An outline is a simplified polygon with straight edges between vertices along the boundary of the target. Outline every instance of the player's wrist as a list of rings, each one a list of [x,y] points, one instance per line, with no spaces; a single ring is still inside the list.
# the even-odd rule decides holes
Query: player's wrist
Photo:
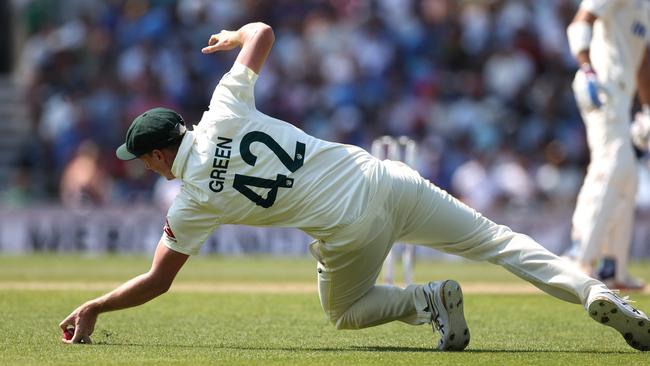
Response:
[[[232,32],[234,36],[233,35],[233,40],[237,45],[239,47],[243,46],[244,42],[245,44],[247,34],[243,27],[233,32]]]
[[[98,298],[96,299],[90,300],[85,303],[82,305],[84,313],[97,315],[105,311],[101,308],[103,308],[103,303],[102,298]]]

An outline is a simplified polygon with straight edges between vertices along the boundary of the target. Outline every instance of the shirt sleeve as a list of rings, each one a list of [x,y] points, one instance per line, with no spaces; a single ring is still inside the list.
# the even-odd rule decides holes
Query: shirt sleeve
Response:
[[[198,254],[201,248],[211,233],[219,226],[218,219],[215,215],[202,209],[195,201],[191,199],[181,190],[169,210],[167,216],[161,240],[165,246],[177,252],[189,255],[194,255]]]
[[[617,0],[583,0],[580,5],[580,8],[585,10],[592,14],[597,15],[595,16],[601,17],[605,15],[612,10],[612,9],[617,2]]]
[[[256,73],[244,65],[237,62],[236,61],[230,71],[224,75],[214,91],[210,103],[209,108],[210,112],[216,113],[224,115],[231,114],[235,116],[242,116],[255,109],[254,94],[254,85],[258,78]]]

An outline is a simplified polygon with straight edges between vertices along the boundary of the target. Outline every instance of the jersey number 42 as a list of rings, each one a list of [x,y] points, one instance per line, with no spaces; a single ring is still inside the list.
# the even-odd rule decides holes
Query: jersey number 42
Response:
[[[235,174],[233,183],[233,187],[242,194],[257,205],[265,208],[269,208],[274,204],[277,194],[279,188],[291,188],[293,185],[293,179],[278,173],[275,180],[245,175]],[[251,143],[259,142],[267,146],[278,158],[283,165],[291,172],[295,172],[303,166],[306,145],[301,142],[296,142],[295,154],[293,158],[269,135],[260,131],[253,131],[246,134],[242,139],[240,146],[240,151],[242,159],[251,166],[255,166],[257,158],[250,150]],[[269,189],[267,196],[263,198],[249,187],[256,187],[265,189]]]

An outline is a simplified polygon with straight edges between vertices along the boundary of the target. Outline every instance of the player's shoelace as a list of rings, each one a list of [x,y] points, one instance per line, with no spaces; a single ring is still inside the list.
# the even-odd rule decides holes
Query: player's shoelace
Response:
[[[444,328],[444,324],[441,324],[440,319],[440,314],[434,304],[433,296],[435,296],[435,292],[440,290],[441,284],[437,284],[434,288],[429,287],[431,294],[425,293],[425,297],[428,307],[431,312],[431,321],[432,327],[434,332],[439,332],[441,335],[440,344],[442,344],[445,332]]]
[[[443,345],[443,340],[445,336],[445,333],[444,324],[441,324],[440,319],[439,313],[435,310],[433,310],[432,315],[432,323],[434,331],[438,331],[441,335],[441,338],[439,342],[439,346]]]
[[[613,289],[615,290],[610,290],[612,295],[617,299],[618,299],[623,307],[632,312],[647,318],[647,315],[643,312],[633,307],[631,304],[637,302],[634,300],[630,299],[628,295],[624,296],[621,296],[619,290]]]

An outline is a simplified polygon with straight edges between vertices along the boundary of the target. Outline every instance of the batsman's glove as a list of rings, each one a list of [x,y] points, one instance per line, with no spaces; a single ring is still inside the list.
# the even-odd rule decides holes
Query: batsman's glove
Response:
[[[638,148],[642,150],[646,151],[650,150],[650,105],[645,105],[641,111],[636,113],[635,118],[632,123],[630,129],[633,144]]]
[[[602,106],[606,92],[604,88],[599,82],[595,72],[589,64],[585,63],[580,67],[575,76],[573,83],[573,88],[577,104],[581,110],[589,111],[600,108]]]

